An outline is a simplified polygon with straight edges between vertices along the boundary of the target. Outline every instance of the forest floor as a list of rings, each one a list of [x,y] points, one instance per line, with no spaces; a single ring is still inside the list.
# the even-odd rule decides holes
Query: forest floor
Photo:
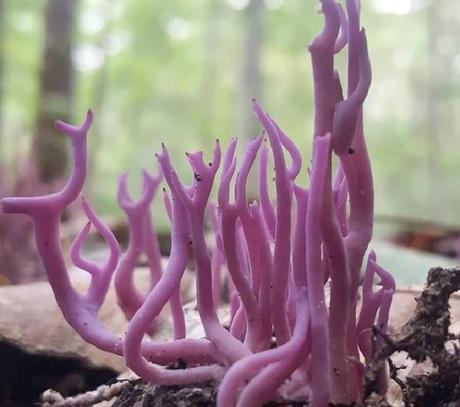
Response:
[[[429,271],[426,285],[418,298],[415,310],[407,322],[394,334],[385,335],[375,327],[373,331],[374,345],[374,357],[366,372],[363,392],[366,406],[371,407],[403,406],[408,407],[460,407],[460,331],[452,332],[449,300],[454,293],[460,290],[460,268],[447,269],[434,268]],[[117,399],[98,405],[117,407],[208,407],[215,406],[216,402],[217,386],[215,382],[207,382],[183,386],[172,386],[150,385],[138,379],[120,381]],[[378,374],[385,362],[389,364],[391,380],[390,390],[391,396],[387,399],[378,395]],[[266,404],[266,407],[286,406],[299,407],[308,406],[308,402],[284,400],[280,399]],[[416,366],[423,365],[423,369],[403,372],[409,362]],[[179,363],[169,368],[179,369],[186,367]]]

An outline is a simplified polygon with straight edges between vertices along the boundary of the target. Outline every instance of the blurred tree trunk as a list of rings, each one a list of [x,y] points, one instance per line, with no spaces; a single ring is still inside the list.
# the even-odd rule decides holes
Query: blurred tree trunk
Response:
[[[200,94],[203,100],[206,100],[206,109],[203,109],[200,125],[200,135],[205,143],[215,137],[214,130],[215,132],[216,94],[216,89],[217,77],[219,70],[219,59],[221,51],[219,45],[221,38],[221,22],[224,9],[222,1],[208,0],[203,41],[204,43],[204,55],[203,72],[200,91]]]
[[[255,98],[262,103],[263,83],[263,78],[261,70],[262,50],[264,30],[264,22],[265,6],[263,0],[250,0],[249,5],[245,8],[243,16],[243,24],[244,33],[242,41],[242,50],[239,87],[239,107],[237,135],[243,141],[243,145],[257,136],[260,129],[260,125],[256,119],[252,109],[252,99]],[[257,170],[254,170],[250,173],[247,185],[247,194],[249,203],[257,196]]]
[[[45,11],[45,40],[40,78],[38,112],[35,126],[34,145],[40,180],[48,184],[63,176],[67,167],[68,157],[67,145],[69,141],[55,133],[53,122],[57,119],[70,122],[72,109],[73,68],[71,55],[74,33],[74,24],[77,0],[48,0]]]
[[[5,12],[5,7],[4,0],[0,0],[0,162],[3,162],[2,158],[3,150],[3,105],[4,83],[4,58],[5,54],[4,43],[4,36],[5,30],[4,32],[5,18],[4,16]]]
[[[95,120],[92,127],[90,142],[89,158],[88,163],[89,167],[87,183],[90,195],[95,196],[97,195],[96,175],[98,171],[98,156],[102,143],[102,128],[104,108],[107,93],[109,62],[109,44],[113,23],[113,0],[107,0],[101,3],[101,7],[106,9],[104,25],[95,38],[95,44],[103,53],[104,57],[104,61],[95,76],[93,84],[92,103],[92,107],[99,120]]]
[[[242,42],[242,51],[239,88],[240,92],[239,100],[238,131],[237,135],[248,140],[255,137],[260,126],[256,121],[252,109],[252,98],[262,99],[263,81],[261,67],[265,6],[263,0],[251,0],[245,9],[243,14],[244,24],[244,34]]]

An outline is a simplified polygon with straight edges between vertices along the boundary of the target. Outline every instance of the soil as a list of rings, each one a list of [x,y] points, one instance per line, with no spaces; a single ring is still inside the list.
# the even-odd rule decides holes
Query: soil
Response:
[[[429,272],[425,289],[417,300],[417,305],[414,315],[402,328],[398,334],[392,337],[383,334],[374,326],[374,343],[379,342],[379,351],[374,353],[374,358],[366,374],[365,389],[365,400],[375,400],[377,391],[377,373],[385,361],[389,361],[391,377],[400,386],[405,406],[424,407],[460,407],[460,352],[459,348],[460,336],[449,333],[449,327],[451,323],[449,305],[450,296],[460,289],[460,268],[451,269],[433,268]],[[398,377],[398,366],[394,366],[391,361],[390,356],[401,351],[406,352],[409,358],[417,362],[431,361],[433,367],[429,373],[408,377],[405,382]]]
[[[152,385],[146,384],[141,381],[135,381],[124,386],[120,394],[112,407],[216,407],[217,383],[212,381],[184,386],[172,386]],[[308,407],[308,402],[301,401],[279,400],[266,403],[263,407]],[[330,407],[342,407],[337,404]]]
[[[215,382],[207,382],[184,386],[168,386],[152,385],[146,384],[141,381],[133,382],[124,386],[118,398],[113,405],[113,407],[190,407],[207,407],[215,406],[216,401],[217,388]]]

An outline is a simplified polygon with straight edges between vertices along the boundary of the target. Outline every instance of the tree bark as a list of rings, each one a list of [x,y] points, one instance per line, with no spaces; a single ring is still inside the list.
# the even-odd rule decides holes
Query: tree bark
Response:
[[[109,43],[113,25],[113,0],[106,0],[100,5],[106,9],[104,26],[97,35],[95,41],[96,46],[104,53],[104,61],[95,76],[93,84],[92,103],[92,108],[99,119],[94,122],[92,126],[91,145],[89,152],[89,168],[87,181],[90,196],[96,196],[97,190],[96,180],[99,167],[98,154],[102,144],[102,136],[103,130],[102,126],[104,114],[104,108],[108,89],[109,53]]]
[[[45,45],[42,57],[42,65],[40,77],[39,103],[34,136],[34,148],[40,180],[46,183],[50,183],[62,177],[66,170],[69,157],[65,139],[56,134],[54,123],[56,119],[70,122],[72,110],[73,68],[71,56],[73,37],[73,30],[77,0],[48,0],[45,12]]]

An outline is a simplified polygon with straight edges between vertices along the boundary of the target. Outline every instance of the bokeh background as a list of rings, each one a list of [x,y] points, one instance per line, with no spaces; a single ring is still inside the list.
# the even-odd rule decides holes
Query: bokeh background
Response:
[[[90,136],[90,175],[85,191],[101,215],[116,219],[122,215],[116,204],[117,176],[129,170],[133,195],[139,190],[141,168],[155,169],[154,152],[159,151],[161,141],[167,144],[181,173],[189,177],[183,152],[199,149],[210,150],[216,136],[225,144],[233,135],[247,141],[261,131],[251,112],[250,99],[255,96],[299,145],[308,163],[311,150],[312,114],[312,85],[310,59],[305,47],[322,26],[322,18],[318,14],[318,2],[311,0],[168,0],[0,0],[0,151],[2,195],[34,193],[53,188],[68,173],[69,161],[67,140],[53,131],[54,118],[80,124],[88,107],[94,110],[96,119]],[[365,108],[365,128],[375,176],[377,236],[389,238],[399,243],[453,256],[460,223],[460,88],[460,9],[447,0],[362,0],[362,21],[367,31],[373,70],[373,83]],[[2,216],[0,224],[0,234],[10,235],[14,227]],[[156,218],[160,230],[168,224],[161,215]],[[3,250],[18,250],[18,244],[2,244]],[[434,233],[436,242],[429,240]]]

